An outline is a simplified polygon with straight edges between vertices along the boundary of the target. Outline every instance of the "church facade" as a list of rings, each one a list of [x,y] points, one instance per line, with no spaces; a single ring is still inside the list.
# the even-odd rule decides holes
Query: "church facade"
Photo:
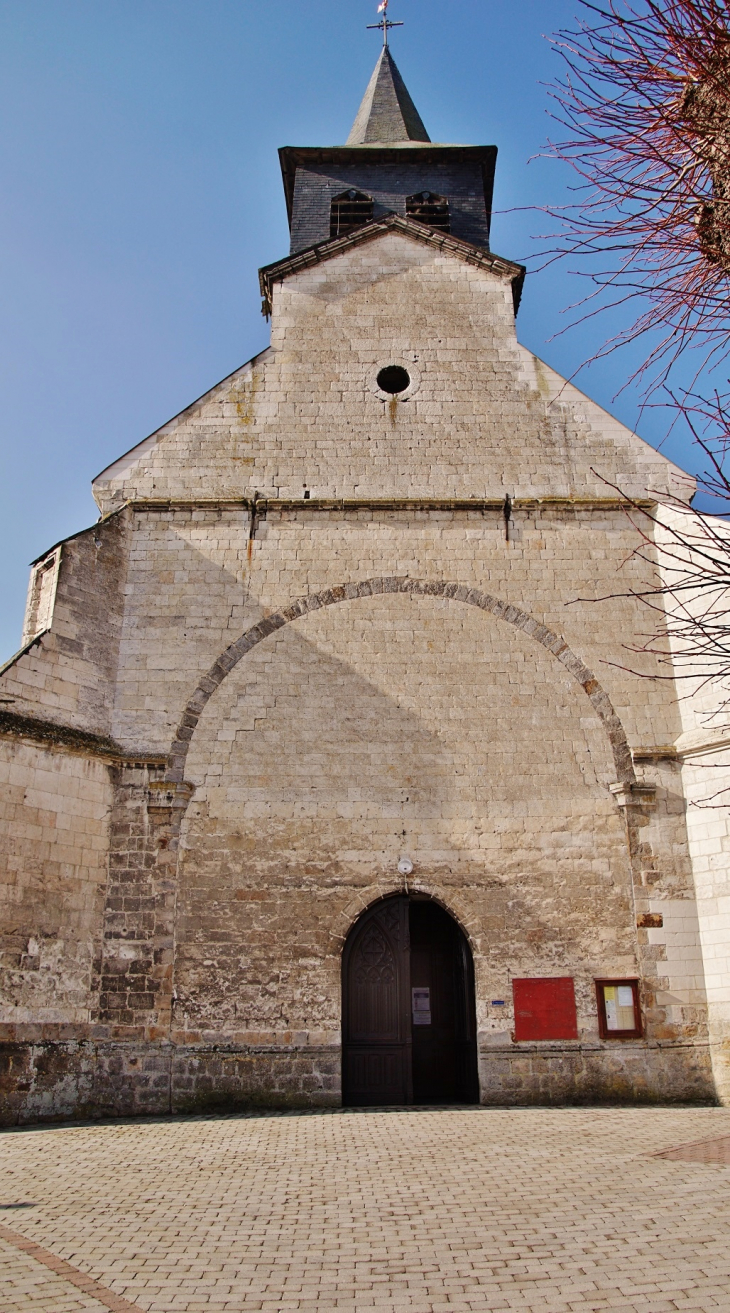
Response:
[[[713,692],[680,701],[650,654],[626,654],[646,641],[647,611],[633,596],[654,579],[650,547],[638,554],[641,509],[659,518],[692,497],[692,480],[519,345],[515,327],[525,270],[488,246],[495,148],[432,144],[386,46],[345,146],[280,152],[292,239],[289,255],[260,272],[271,345],[96,477],[97,524],[56,546],[33,565],[22,648],[0,673],[1,856],[0,1083],[4,1122],[261,1106],[295,1107],[450,1102],[712,1101],[730,1099],[730,842],[724,813],[692,806],[704,789],[703,763],[728,760],[723,734],[704,727]]]

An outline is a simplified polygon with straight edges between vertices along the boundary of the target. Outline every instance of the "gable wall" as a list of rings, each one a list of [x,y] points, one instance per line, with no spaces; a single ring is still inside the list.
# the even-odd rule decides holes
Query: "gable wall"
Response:
[[[157,442],[98,477],[94,492],[105,509],[124,499],[251,496],[301,497],[306,487],[313,497],[491,497],[606,496],[605,478],[636,496],[668,489],[687,497],[686,477],[584,397],[578,405],[552,395],[528,369],[516,339],[510,281],[400,234],[389,232],[289,278],[275,288],[271,352],[221,386],[160,433]],[[412,373],[413,386],[407,400],[391,403],[379,394],[375,379],[380,366],[400,362]]]
[[[174,1033],[187,1107],[216,1095],[216,1057],[201,1057],[205,1045],[233,1044],[245,1098],[248,1061],[264,1072],[262,1098],[337,1101],[338,952],[349,925],[369,898],[392,891],[392,867],[401,838],[414,846],[422,886],[454,910],[476,946],[486,1099],[629,1095],[642,1084],[652,1098],[708,1096],[703,987],[691,932],[676,929],[694,900],[677,763],[647,760],[641,770],[658,791],[658,805],[632,831],[633,887],[622,812],[614,799],[615,764],[586,694],[544,648],[483,614],[400,596],[312,615],[259,645],[213,696],[193,733],[184,790],[196,790],[183,826],[179,885],[174,882],[177,836],[154,818],[166,810],[146,780],[117,793],[113,893],[106,908],[107,976],[96,1014],[116,1043],[157,1043]],[[626,653],[644,640],[645,615],[624,593],[645,584],[649,567],[633,554],[639,535],[620,511],[570,501],[607,496],[598,472],[630,492],[682,487],[674,468],[573,390],[564,391],[516,342],[509,282],[393,233],[288,279],[275,293],[272,351],[217,389],[97,482],[101,502],[156,498],[125,512],[124,566],[116,582],[120,621],[109,711],[111,732],[128,756],[167,752],[194,690],[214,661],[247,627],[296,598],[349,582],[403,575],[487,590],[560,633],[605,686],[634,748],[672,743],[681,727],[672,687],[631,672],[656,673],[652,659]],[[583,1040],[598,1057],[520,1055],[489,1013],[490,990],[506,991],[510,973],[576,974]],[[632,1050],[600,1047],[591,984],[597,972],[641,973],[650,1037]],[[252,530],[244,496],[301,497],[306,487],[314,497],[424,498],[423,509],[267,508]],[[378,366],[396,360],[411,369],[415,387],[406,401],[386,401],[373,385]],[[667,902],[675,929],[659,943],[636,926],[636,912]],[[173,1088],[169,1053],[139,1106],[153,1112]],[[456,497],[493,497],[497,507],[482,513],[424,504]],[[516,507],[508,538],[501,506],[506,492],[534,503]],[[37,656],[39,681],[55,669],[51,641]],[[89,632],[67,658],[95,653]],[[114,1097],[141,1089],[126,1074]],[[48,704],[46,685],[39,684],[34,706]],[[69,698],[69,716],[91,713]]]

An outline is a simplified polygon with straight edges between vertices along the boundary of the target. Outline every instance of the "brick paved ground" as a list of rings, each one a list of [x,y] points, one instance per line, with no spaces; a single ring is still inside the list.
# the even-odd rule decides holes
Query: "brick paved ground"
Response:
[[[100,1313],[101,1309],[166,1311],[309,1310],[535,1310],[541,1312],[730,1310],[730,1165],[654,1156],[665,1149],[730,1135],[730,1109],[627,1109],[488,1110],[476,1109],[255,1116],[20,1130],[0,1135],[0,1309],[5,1313]]]

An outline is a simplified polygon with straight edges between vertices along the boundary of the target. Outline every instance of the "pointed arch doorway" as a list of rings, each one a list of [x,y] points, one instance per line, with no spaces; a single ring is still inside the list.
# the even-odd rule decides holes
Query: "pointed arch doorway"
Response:
[[[353,927],[345,944],[342,964],[343,1028],[343,1103],[348,1106],[478,1102],[478,1085],[473,961],[468,941],[454,919],[432,899],[402,895],[384,899],[366,911]]]

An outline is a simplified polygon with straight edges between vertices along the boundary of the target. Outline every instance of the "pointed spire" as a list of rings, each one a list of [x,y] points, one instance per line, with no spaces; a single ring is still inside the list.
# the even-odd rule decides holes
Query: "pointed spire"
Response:
[[[429,142],[430,138],[391,55],[387,44],[383,50],[374,71],[346,144],[352,146],[376,143],[393,143],[411,141]]]

